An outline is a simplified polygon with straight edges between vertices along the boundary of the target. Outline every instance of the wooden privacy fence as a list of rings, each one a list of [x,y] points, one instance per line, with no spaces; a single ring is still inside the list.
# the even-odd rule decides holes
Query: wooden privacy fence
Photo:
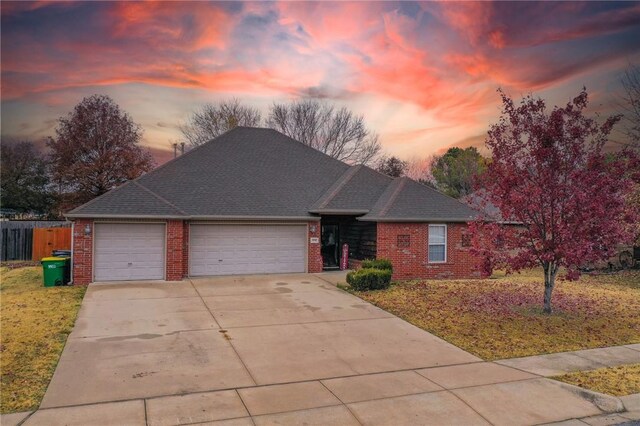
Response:
[[[43,257],[51,256],[52,250],[70,250],[71,246],[71,230],[69,222],[59,221],[0,221],[1,235],[1,243],[0,258],[2,261],[13,260],[39,260]]]
[[[53,250],[71,250],[71,228],[34,228],[33,233],[32,260],[38,260],[52,255]]]
[[[31,260],[32,256],[33,228],[2,228],[2,238],[1,259],[2,261],[11,260]]]

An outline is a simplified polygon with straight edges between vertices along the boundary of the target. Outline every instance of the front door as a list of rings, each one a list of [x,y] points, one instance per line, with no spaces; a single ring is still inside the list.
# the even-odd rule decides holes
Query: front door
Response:
[[[322,249],[323,267],[325,269],[334,269],[339,268],[340,253],[339,232],[339,225],[322,225],[321,233],[322,237],[322,244],[321,251]]]

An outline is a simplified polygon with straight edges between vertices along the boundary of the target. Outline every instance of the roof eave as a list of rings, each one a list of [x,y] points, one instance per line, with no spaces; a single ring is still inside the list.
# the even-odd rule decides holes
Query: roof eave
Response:
[[[433,222],[456,223],[465,223],[470,222],[475,219],[471,217],[466,218],[434,217],[378,217],[370,216],[372,217],[363,216],[356,219],[361,221],[384,222],[411,222],[416,223],[423,222]]]
[[[187,218],[190,220],[211,220],[226,221],[230,220],[241,221],[314,221],[320,221],[322,218],[315,216],[250,216],[228,215],[192,215]]]
[[[90,219],[159,219],[199,220],[222,221],[228,221],[230,220],[239,221],[302,221],[306,222],[311,221],[320,221],[321,217],[309,216],[249,216],[227,215],[155,215],[133,214],[70,214],[63,215],[69,219],[81,219],[85,218]]]
[[[70,212],[62,215],[68,219],[137,219],[184,219],[188,216],[180,215],[169,215],[147,214],[101,214],[79,213],[72,213]]]
[[[362,209],[313,209],[308,211],[313,214],[334,215],[362,215],[367,214],[370,210]]]

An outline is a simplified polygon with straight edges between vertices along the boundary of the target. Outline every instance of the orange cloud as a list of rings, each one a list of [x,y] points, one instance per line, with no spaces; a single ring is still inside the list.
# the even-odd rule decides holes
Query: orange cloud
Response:
[[[3,108],[9,103],[31,103],[59,109],[70,108],[81,93],[111,90],[132,82],[144,97],[151,100],[160,93],[174,100],[187,113],[193,102],[217,98],[222,94],[255,100],[263,106],[270,100],[315,96],[359,109],[382,136],[384,145],[407,154],[428,144],[434,150],[454,143],[464,143],[469,134],[477,136],[498,113],[495,90],[498,85],[517,94],[533,90],[557,90],[572,79],[596,79],[592,76],[611,71],[640,56],[640,5],[628,3],[432,2],[425,3],[351,2],[275,2],[233,3],[140,1],[134,2],[2,3],[2,94]],[[168,120],[160,106],[150,125]],[[154,128],[154,136],[168,130]]]
[[[179,48],[189,51],[212,47],[224,48],[227,34],[233,26],[234,20],[214,3],[206,2],[199,2],[189,3],[189,8],[180,2],[153,1],[147,2],[116,2],[110,11],[108,20],[113,23],[112,35],[117,38],[134,39],[140,39],[158,48]]]

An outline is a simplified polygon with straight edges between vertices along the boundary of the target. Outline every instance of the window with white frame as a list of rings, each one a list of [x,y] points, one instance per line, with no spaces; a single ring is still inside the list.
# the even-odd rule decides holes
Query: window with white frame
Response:
[[[429,263],[442,263],[446,262],[447,242],[447,226],[443,224],[441,225],[429,225],[428,246],[428,259]]]

